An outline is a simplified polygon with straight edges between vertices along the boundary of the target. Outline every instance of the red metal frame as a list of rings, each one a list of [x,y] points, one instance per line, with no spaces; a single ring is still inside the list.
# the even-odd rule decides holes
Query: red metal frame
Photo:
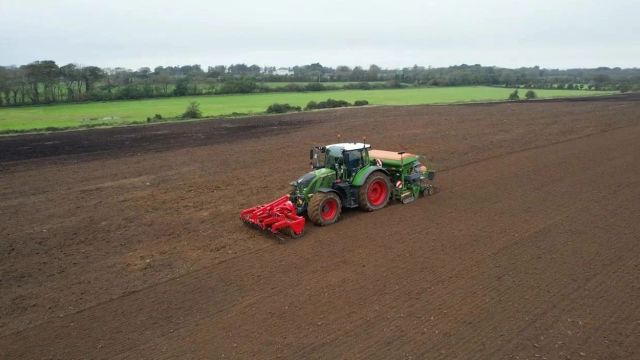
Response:
[[[291,229],[294,235],[301,235],[304,229],[305,222],[305,218],[297,215],[296,208],[294,204],[289,199],[289,195],[283,195],[283,196],[269,203],[243,210],[240,214],[240,218],[244,221],[253,224],[261,229],[270,231],[275,234],[279,233],[285,229]]]

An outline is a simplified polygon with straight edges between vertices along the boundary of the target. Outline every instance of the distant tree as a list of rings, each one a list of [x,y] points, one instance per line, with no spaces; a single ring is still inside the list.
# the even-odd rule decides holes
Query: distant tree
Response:
[[[533,90],[529,90],[525,93],[525,97],[527,100],[531,100],[537,98],[537,94]]]
[[[210,78],[218,78],[224,75],[226,71],[226,67],[222,65],[220,65],[213,67],[209,66],[207,72],[206,76]]]
[[[225,81],[222,86],[217,92],[221,94],[240,93],[250,93],[256,91],[258,87],[255,81],[247,78],[237,79]]]
[[[52,88],[57,87],[60,77],[60,69],[54,61],[48,60],[41,61],[35,61],[29,64],[22,66],[26,80],[30,89],[28,95],[30,98],[32,103],[51,102],[55,100],[55,93]]]
[[[9,104],[9,98],[10,100],[9,91],[10,93],[9,81],[10,71],[6,68],[0,65],[0,106],[5,105],[5,103]]]
[[[328,108],[330,108],[347,107],[352,105],[348,102],[344,100],[337,100],[329,98],[325,101],[321,101],[316,103],[315,101],[311,101],[306,105],[305,110],[323,109]]]
[[[236,64],[226,67],[222,65],[210,67],[204,71],[199,64],[158,67],[152,70],[145,67],[138,69],[85,67],[69,64],[59,67],[52,60],[43,60],[20,66],[4,66],[0,72],[0,106],[10,106],[45,103],[156,97],[181,95],[281,91],[328,90],[339,88],[323,81],[349,81],[338,87],[347,89],[370,89],[406,87],[408,82],[415,86],[488,85],[518,88],[524,91],[531,89],[577,89],[635,91],[640,87],[640,68],[614,68],[602,67],[595,69],[542,69],[538,66],[512,69],[487,66],[462,64],[445,67],[428,67],[417,65],[400,69],[384,69],[372,64],[368,68],[341,66],[334,68],[324,66],[318,63],[290,67],[286,73],[279,73],[274,66],[261,67],[256,65]],[[267,82],[294,83],[274,89],[260,84]],[[373,81],[383,81],[386,83],[373,83]],[[307,87],[306,83],[317,83]]]
[[[317,108],[317,102],[313,101],[309,101],[307,105],[305,106],[304,110],[312,110]]]
[[[10,67],[7,79],[8,83],[7,84],[8,91],[6,92],[7,96],[10,100],[9,102],[13,105],[26,104],[26,97],[28,96],[29,88],[28,80],[26,74],[26,72],[23,67]]]
[[[371,64],[368,70],[368,74],[367,76],[369,81],[377,81],[380,73],[382,72],[382,69],[378,66],[374,64]]]
[[[20,67],[23,70],[30,89],[29,95],[31,102],[36,104],[40,102],[40,89],[39,84],[42,80],[41,69],[40,71],[39,61],[37,61]]]
[[[350,67],[346,66],[338,66],[335,70],[335,80],[340,81],[346,81],[350,79],[351,73],[352,71]]]
[[[392,88],[399,88],[406,87],[398,80],[394,79],[387,81],[387,87]]]
[[[356,66],[352,71],[350,79],[352,81],[366,81],[368,76],[368,73],[359,66]]]
[[[201,118],[202,114],[200,108],[199,109],[200,104],[194,101],[192,102],[190,102],[190,103],[183,114],[182,113],[182,118],[188,119],[193,118]]]
[[[158,87],[160,91],[163,95],[167,95],[169,86],[172,82],[172,80],[169,75],[163,72],[158,72],[160,73],[153,72],[155,73],[151,75],[151,81],[154,85]]]
[[[283,91],[296,92],[305,90],[305,86],[295,83],[289,83],[282,87]]]
[[[183,96],[188,94],[188,90],[189,80],[186,78],[180,78],[176,83],[176,85],[174,89],[174,95],[177,96]]]
[[[257,75],[260,74],[261,70],[261,67],[257,65],[253,64],[255,65],[252,65],[248,68],[249,74],[253,75]]]
[[[618,90],[622,93],[628,92],[631,91],[632,88],[631,85],[627,84],[621,84],[623,85],[619,85]]]
[[[136,76],[143,79],[147,79],[150,77],[151,71],[149,67],[140,67],[136,72]]]
[[[325,90],[325,86],[323,84],[315,82],[307,84],[306,85],[304,89],[307,91],[320,91]]]
[[[266,110],[267,113],[283,113],[295,111],[301,111],[301,107],[299,106],[291,106],[291,105],[287,103],[283,104],[277,103],[270,105]]]
[[[508,70],[510,71],[503,71],[499,78],[499,81],[506,87],[512,86],[515,82],[515,77],[512,72],[512,71]]]
[[[508,100],[512,101],[516,101],[520,99],[518,92],[518,89],[516,89],[509,95]]]
[[[314,63],[307,66],[306,66],[308,73],[312,76],[313,80],[319,82],[321,78],[325,71],[325,68],[319,63]]]
[[[200,65],[196,64],[194,65],[184,65],[180,67],[179,67],[177,76],[178,75],[186,76],[188,77],[192,77],[202,75],[204,74],[204,71],[202,70]]]
[[[605,74],[598,74],[593,77],[593,81],[595,82],[595,87],[596,89],[604,87],[605,85],[611,81],[611,77]]]
[[[83,80],[84,80],[86,92],[89,93],[92,89],[93,83],[105,77],[105,73],[101,68],[94,66],[89,66],[81,69],[81,75]]]
[[[246,75],[250,72],[249,68],[250,67],[245,64],[231,64],[227,69],[227,70],[231,75],[242,76]]]
[[[349,89],[371,90],[372,86],[369,82],[360,82],[356,83],[351,83],[344,86],[344,88]]]
[[[61,67],[60,69],[63,81],[66,87],[67,96],[67,100],[78,100],[82,90],[82,78],[80,69],[74,64],[70,63]]]

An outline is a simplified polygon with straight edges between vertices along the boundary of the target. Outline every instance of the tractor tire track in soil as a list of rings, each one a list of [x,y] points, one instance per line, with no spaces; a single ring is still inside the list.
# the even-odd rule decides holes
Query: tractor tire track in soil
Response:
[[[246,119],[160,125],[129,130],[135,135],[129,144],[109,140],[122,134],[122,128],[0,139],[0,148],[39,148],[32,141],[65,143],[58,152],[18,150],[0,155],[0,212],[6,220],[0,227],[0,274],[0,358],[273,358],[478,358],[635,358],[640,356],[640,155],[640,100],[630,95],[609,100],[449,106],[379,107]],[[305,237],[282,245],[241,223],[237,217],[240,209],[274,198],[287,191],[287,183],[305,170],[307,150],[312,145],[334,142],[337,128],[344,138],[364,136],[377,148],[425,153],[438,168],[439,194],[405,205],[395,203],[378,212],[345,211],[339,223],[323,228],[308,226]],[[160,139],[153,131],[166,131]]]

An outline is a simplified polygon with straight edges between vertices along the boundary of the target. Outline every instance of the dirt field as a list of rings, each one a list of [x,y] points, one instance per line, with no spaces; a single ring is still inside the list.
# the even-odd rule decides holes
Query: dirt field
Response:
[[[0,358],[264,358],[573,359],[640,359],[640,96],[592,100],[448,106],[374,107],[274,116],[0,138]],[[239,210],[286,193],[289,182],[306,171],[310,146],[335,142],[339,131],[343,140],[367,138],[376,148],[396,150],[406,149],[427,155],[440,171],[436,181],[442,192],[407,205],[395,204],[373,214],[347,210],[340,222],[327,228],[308,226],[306,236],[283,245],[239,222]]]

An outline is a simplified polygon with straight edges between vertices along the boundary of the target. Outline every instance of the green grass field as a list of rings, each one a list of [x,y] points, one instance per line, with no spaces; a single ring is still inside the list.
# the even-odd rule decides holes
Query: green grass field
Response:
[[[191,100],[200,102],[200,108],[205,116],[210,117],[239,113],[246,113],[250,114],[261,113],[272,103],[287,103],[304,107],[310,100],[319,101],[330,98],[352,101],[364,99],[373,105],[406,105],[493,101],[505,100],[513,89],[477,86],[470,87],[413,88],[403,89],[368,90],[348,90],[313,92],[267,93],[240,95],[227,95],[183,97],[156,99],[36,106],[9,108],[0,108],[0,133],[17,132],[31,130],[49,130],[79,127],[106,126],[145,122],[146,118],[159,114],[166,118],[177,117],[181,115]],[[613,92],[602,92],[582,90],[535,90],[539,98],[571,97],[609,94]],[[520,90],[521,99],[524,97],[524,90]]]
[[[291,82],[261,82],[257,84],[263,85],[270,88],[277,88],[284,87]],[[342,87],[348,84],[357,84],[360,82],[321,82],[319,83],[325,86],[329,86]],[[385,84],[385,81],[366,81],[370,84]],[[303,86],[309,84],[309,82],[296,82],[294,83]]]

